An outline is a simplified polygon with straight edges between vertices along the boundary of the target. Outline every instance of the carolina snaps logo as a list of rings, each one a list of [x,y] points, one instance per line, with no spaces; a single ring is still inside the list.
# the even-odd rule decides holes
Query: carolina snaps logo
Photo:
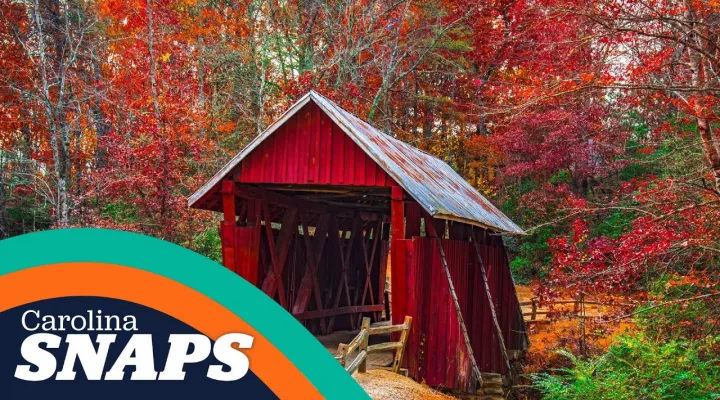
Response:
[[[181,247],[149,237],[123,232],[93,229],[69,229],[30,234],[0,241],[0,399],[110,399],[135,400],[164,398],[201,399],[212,397],[266,399],[365,399],[369,398],[333,357],[296,319],[254,286],[220,265]]]
[[[35,308],[22,313],[21,323],[24,329],[32,334],[24,339],[21,346],[21,355],[28,364],[17,365],[14,377],[27,381],[41,381],[49,379],[72,381],[76,379],[76,365],[78,361],[87,380],[123,381],[126,367],[135,367],[129,380],[148,381],[160,380],[171,381],[183,381],[186,377],[185,365],[205,362],[212,355],[220,363],[208,365],[206,377],[213,380],[227,382],[243,378],[249,370],[249,359],[239,350],[252,348],[253,337],[242,333],[231,333],[223,335],[213,344],[207,336],[200,334],[169,334],[162,353],[167,355],[163,368],[159,373],[156,365],[153,338],[153,334],[139,334],[136,315],[103,315],[102,310],[88,310],[87,314],[69,315],[47,315]],[[111,346],[117,347],[124,344],[121,351],[108,369],[108,357]],[[126,343],[118,343],[118,333],[130,334]],[[61,368],[58,372],[58,357],[65,358]],[[50,350],[57,350],[56,355]]]

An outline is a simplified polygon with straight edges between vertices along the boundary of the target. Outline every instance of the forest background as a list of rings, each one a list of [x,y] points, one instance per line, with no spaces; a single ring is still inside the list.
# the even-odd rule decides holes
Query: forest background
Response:
[[[551,398],[720,398],[720,289],[720,3],[716,0],[412,0],[325,1],[321,0],[0,0],[0,238],[63,226],[93,226],[135,231],[171,241],[219,260],[218,216],[188,209],[187,197],[305,91],[315,89],[389,134],[442,158],[528,232],[527,236],[507,238],[516,282],[532,285],[540,300],[583,294],[605,299],[620,299],[631,304],[595,321],[587,328],[597,339],[578,347],[573,334],[531,361],[530,389],[518,395]],[[603,346],[601,341],[621,320],[634,327]]]

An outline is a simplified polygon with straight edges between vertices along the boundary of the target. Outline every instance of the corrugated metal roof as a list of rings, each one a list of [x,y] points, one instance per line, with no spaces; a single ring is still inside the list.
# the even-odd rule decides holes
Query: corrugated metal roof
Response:
[[[314,102],[361,148],[433,217],[457,221],[485,227],[504,232],[523,234],[523,230],[506,216],[443,161],[414,147],[383,133],[314,91],[310,91],[285,112],[280,118],[239,153],[199,190],[190,197],[188,205],[192,206],[206,194],[246,156],[296,112],[310,101]]]

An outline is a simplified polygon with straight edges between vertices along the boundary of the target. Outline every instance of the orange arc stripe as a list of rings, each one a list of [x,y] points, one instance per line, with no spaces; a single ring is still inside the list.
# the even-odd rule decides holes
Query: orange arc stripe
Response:
[[[22,270],[0,277],[0,312],[29,303],[46,299],[75,296],[92,296],[112,298],[137,303],[165,313],[193,327],[213,340],[227,333],[245,333],[254,337],[253,348],[243,351],[248,357],[253,372],[280,398],[322,399],[323,397],[307,378],[265,337],[239,317],[212,299],[184,285],[157,274],[129,267],[111,264],[88,262],[75,262],[49,265]]]

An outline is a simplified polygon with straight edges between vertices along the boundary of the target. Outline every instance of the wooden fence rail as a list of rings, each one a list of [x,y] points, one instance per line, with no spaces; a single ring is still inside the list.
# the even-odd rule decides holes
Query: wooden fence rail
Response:
[[[542,305],[555,305],[574,304],[574,312],[577,313],[581,310],[585,311],[585,306],[590,305],[604,306],[613,307],[633,307],[638,305],[636,304],[620,303],[613,303],[585,300],[585,294],[581,293],[577,299],[569,300],[560,300],[546,301],[542,302]],[[538,298],[534,298],[529,301],[520,302],[520,306],[531,306],[531,311],[522,313],[523,317],[530,317],[530,319],[525,321],[527,323],[531,323],[538,322],[537,317],[539,315],[546,315],[552,312],[549,310],[542,310],[538,309],[541,303]],[[577,315],[581,318],[594,318],[586,316],[583,311],[583,315]]]
[[[396,373],[400,372],[400,367],[413,317],[406,316],[403,324],[377,327],[370,327],[370,318],[363,318],[360,331],[356,337],[348,344],[340,343],[335,357],[350,374],[357,372],[364,373],[367,369],[367,358],[369,354],[390,350],[395,350],[395,354],[392,366],[392,371]],[[369,345],[369,337],[373,335],[393,333],[394,332],[400,332],[400,337],[398,342],[389,342]],[[357,356],[350,361],[349,356],[356,351],[358,352]]]

